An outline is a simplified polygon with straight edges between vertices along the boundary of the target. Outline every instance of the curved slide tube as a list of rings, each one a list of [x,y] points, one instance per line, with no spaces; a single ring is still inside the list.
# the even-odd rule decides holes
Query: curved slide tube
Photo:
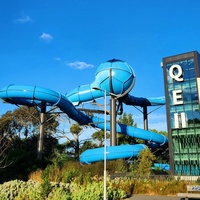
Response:
[[[168,164],[158,163],[154,163],[154,165],[153,169],[158,168],[166,171],[170,170],[170,165]]]
[[[103,63],[99,66],[95,75],[95,80],[90,84],[82,85],[76,88],[70,92],[65,95],[74,105],[78,105],[84,102],[91,101],[104,96],[104,91],[106,91],[107,95],[114,94],[114,96],[127,105],[140,106],[150,106],[165,105],[165,97],[160,97],[146,98],[140,97],[140,98],[132,96],[128,94],[133,87],[135,83],[135,75],[133,70],[126,62],[119,60],[114,59]],[[101,88],[101,90],[96,91],[92,88]]]
[[[145,148],[149,148],[147,146],[143,144],[138,144],[132,145],[126,144],[128,145],[114,146],[107,146],[106,149],[106,159],[109,160],[124,159],[129,159],[133,158],[138,157],[139,153]],[[102,147],[98,148],[92,149],[88,149],[81,154],[80,157],[80,162],[84,164],[90,164],[99,161],[104,161],[104,148]],[[170,168],[169,164],[155,163],[154,162],[154,166],[151,168],[154,169],[158,168],[167,171],[165,170],[170,170]]]
[[[86,85],[80,86],[69,93],[66,94],[66,97],[76,106],[84,102],[91,101],[104,96],[104,95],[103,91],[99,90],[95,90],[91,88],[97,87],[92,82],[92,84],[88,84]],[[136,106],[141,106],[141,107],[145,105],[148,106],[152,106],[165,105],[165,97],[153,97],[147,98],[139,97],[135,97],[129,94],[127,94],[122,97],[119,98],[119,100],[127,105]],[[109,95],[109,93],[106,94]]]
[[[13,85],[9,85],[8,87],[3,88],[0,92],[0,98],[6,102],[14,104],[26,105],[31,106],[40,105],[42,102],[46,102],[48,106],[57,106],[72,119],[76,121],[82,125],[87,125],[89,124],[95,127],[102,129],[104,128],[104,119],[96,117],[89,117],[82,112],[75,108],[73,104],[63,95],[59,93],[52,90],[40,87],[34,86]],[[162,135],[141,129],[134,127],[121,124],[117,123],[117,129],[116,127],[117,132],[134,137],[140,139],[147,140],[147,141],[159,144],[161,146],[167,144],[167,138],[163,135]],[[128,158],[132,157],[137,156],[142,149],[145,148],[145,145],[124,145],[120,146],[109,147],[107,154],[107,158],[112,160],[119,158]],[[98,153],[102,153],[102,148],[96,149],[98,150],[92,149],[93,150],[88,150],[81,155],[81,162],[85,163],[96,162],[100,160],[102,155],[97,156],[97,154],[91,151],[97,151]],[[110,131],[110,124],[108,121],[106,124],[106,129]]]
[[[119,146],[110,146],[106,147],[106,159],[109,160],[115,160],[121,158],[121,159],[126,158],[126,159],[129,158],[137,157],[141,150],[142,150],[145,148],[147,148],[147,146],[143,144],[137,144],[133,145],[121,145],[119,149]],[[89,149],[88,149],[80,155],[80,162],[82,163],[91,164],[91,163],[104,160],[104,149],[102,146],[101,148]]]
[[[122,102],[128,105],[145,106],[161,105],[165,104],[164,98],[140,98],[134,97],[128,94],[133,87],[135,82],[135,75],[133,69],[124,61],[113,59],[101,64],[98,68],[95,75],[95,79],[91,84],[80,86],[68,94],[64,95],[49,89],[35,86],[11,85],[0,90],[0,98],[6,102],[14,104],[33,106],[39,106],[44,104],[47,106],[57,106],[72,119],[76,121],[81,125],[90,125],[104,130],[104,119],[88,116],[77,109],[74,105],[78,105],[83,102],[90,101],[104,96],[104,92],[106,91],[107,95],[114,95]],[[160,146],[167,144],[167,138],[163,135],[130,126],[117,123],[116,126],[116,132],[140,139],[146,140],[155,147],[155,145]],[[138,155],[141,150],[147,146],[143,145],[123,145],[121,146],[108,147],[107,156],[108,159],[128,158]],[[81,155],[81,162],[86,163],[96,162],[102,159],[102,148],[98,148],[97,150],[88,150]],[[110,131],[110,123],[106,122],[106,130]],[[93,88],[98,88],[101,90],[96,90]]]
[[[77,109],[73,105],[65,96],[59,93],[52,90],[40,87],[34,86],[13,85],[9,85],[8,87],[3,88],[0,92],[0,98],[6,102],[14,104],[26,105],[31,106],[38,105],[42,103],[42,101],[47,102],[49,106],[57,106],[72,119],[76,121],[82,125],[87,125],[89,124],[98,128],[104,129],[104,119],[96,117],[90,117],[86,115],[82,112]],[[117,123],[116,129],[118,133],[121,133],[133,137],[146,140],[150,142],[154,142],[163,145],[167,143],[167,138],[163,135],[137,128],[132,126],[128,126],[123,124]],[[106,129],[110,131],[110,124],[108,121],[106,124]]]
[[[56,106],[58,107],[71,118],[76,121],[82,125],[86,125],[87,124],[92,123],[92,121],[90,121],[89,117],[75,108],[71,102],[63,95],[59,93],[52,90],[40,87],[34,86],[13,85],[9,85],[8,87],[3,88],[0,92],[0,98],[4,101],[13,104],[32,106],[40,105],[42,102],[46,102],[48,106]]]
[[[165,97],[157,97],[147,98],[139,97],[135,97],[129,94],[126,95],[119,99],[121,101],[127,105],[138,106],[152,106],[165,105]]]
[[[116,123],[116,132],[133,137],[135,138],[144,140],[149,142],[150,143],[155,143],[159,145],[160,146],[162,146],[168,143],[168,140],[164,135],[155,133],[153,132],[138,128],[134,127],[135,126],[130,126],[118,123]],[[95,117],[91,117],[93,124],[94,122],[95,127],[99,128],[103,130],[104,128],[104,119]],[[110,131],[110,122],[107,122],[106,125],[106,130]]]
[[[107,95],[114,94],[114,95],[119,97],[123,96],[129,92],[133,87],[135,83],[135,75],[133,70],[126,62],[119,60],[114,59],[103,63],[99,66],[95,75],[95,80],[90,84],[80,86],[70,92],[66,94],[66,96],[74,105],[78,105],[83,102],[90,101],[103,96],[104,92],[103,91],[106,91]],[[101,88],[102,91],[97,91],[93,90],[94,86],[96,88]]]

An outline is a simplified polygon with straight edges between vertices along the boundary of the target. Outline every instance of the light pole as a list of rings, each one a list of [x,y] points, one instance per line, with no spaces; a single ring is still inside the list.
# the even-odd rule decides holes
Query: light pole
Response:
[[[106,90],[102,90],[101,88],[97,87],[95,87],[91,88],[95,90],[99,90],[103,92],[104,92],[104,200],[106,200],[106,175],[107,177],[106,170],[106,138],[107,140],[106,133],[106,112],[107,114],[106,107]]]

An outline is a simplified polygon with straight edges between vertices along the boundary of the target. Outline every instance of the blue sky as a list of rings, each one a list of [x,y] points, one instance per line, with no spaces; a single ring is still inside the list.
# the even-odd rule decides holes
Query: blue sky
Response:
[[[59,92],[63,94],[69,92],[77,86],[93,82],[96,70],[101,63],[113,58],[124,60],[133,67],[136,75],[136,82],[131,94],[138,97],[151,97],[164,96],[163,72],[160,66],[163,57],[174,55],[195,50],[200,51],[200,14],[199,9],[200,5],[200,1],[196,0],[97,0],[50,0],[46,1],[32,0],[0,0],[0,24],[1,28],[0,35],[0,88],[13,84],[34,85],[48,88]],[[167,130],[166,126],[165,107],[156,111],[149,115],[149,128],[155,128],[158,130]],[[142,127],[142,114],[134,108],[130,107],[126,111],[132,114],[139,127]],[[16,106],[11,106],[0,102],[0,115],[11,109],[16,108]]]

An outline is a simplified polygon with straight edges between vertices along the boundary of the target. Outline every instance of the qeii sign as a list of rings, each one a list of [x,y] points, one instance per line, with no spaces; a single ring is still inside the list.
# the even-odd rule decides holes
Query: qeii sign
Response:
[[[174,81],[178,82],[182,82],[184,81],[183,76],[183,70],[181,66],[177,64],[173,64],[169,69],[169,75]],[[185,112],[182,112],[178,113],[174,113],[174,127],[172,127],[178,129],[181,128],[186,128],[187,126],[187,117]],[[184,103],[183,94],[183,90],[181,89],[177,89],[172,91],[172,101],[174,106],[181,105],[185,104]]]

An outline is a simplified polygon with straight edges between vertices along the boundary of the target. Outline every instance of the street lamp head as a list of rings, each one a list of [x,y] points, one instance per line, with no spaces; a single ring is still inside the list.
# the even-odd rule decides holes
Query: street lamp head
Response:
[[[119,99],[117,98],[121,97],[121,95],[117,95],[113,93],[109,92],[111,93],[108,94],[116,99]],[[102,91],[102,92],[107,93],[107,91],[95,86],[93,87],[92,88],[92,89]]]
[[[96,90],[105,91],[100,88],[95,86],[93,87],[92,88],[92,89]]]

